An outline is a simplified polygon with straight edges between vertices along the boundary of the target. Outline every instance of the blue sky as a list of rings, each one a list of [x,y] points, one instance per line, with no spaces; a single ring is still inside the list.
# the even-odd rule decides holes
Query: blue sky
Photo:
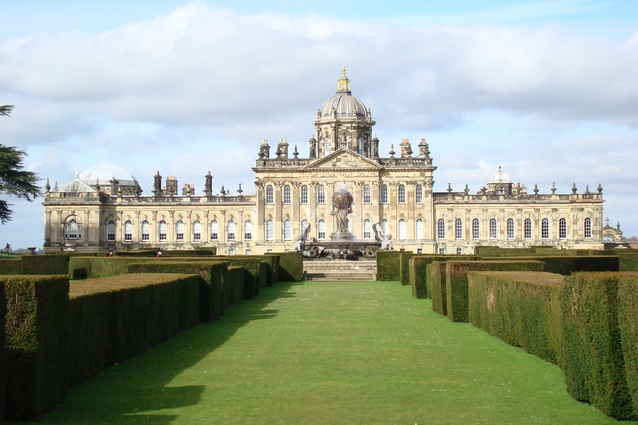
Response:
[[[638,1],[474,1],[470,2],[258,1],[45,1],[25,0],[18,2],[4,2],[0,16],[0,104],[15,104],[13,117],[0,119],[0,143],[27,150],[26,167],[61,185],[73,179],[75,173],[108,160],[134,174],[148,195],[155,172],[176,176],[180,183],[194,183],[199,192],[209,169],[214,177],[214,189],[252,188],[252,167],[260,142],[267,137],[273,144],[284,137],[305,156],[316,110],[334,93],[341,66],[346,66],[353,93],[371,109],[383,153],[406,137],[416,145],[422,136],[428,140],[437,170],[435,188],[478,191],[501,165],[514,181],[548,192],[553,182],[561,193],[569,193],[574,182],[580,191],[603,184],[606,213],[612,224],[620,221],[626,236],[638,235],[637,208],[638,94]],[[15,247],[42,246],[43,208],[39,200],[32,204],[11,199],[15,207],[15,219],[0,228],[1,235]]]

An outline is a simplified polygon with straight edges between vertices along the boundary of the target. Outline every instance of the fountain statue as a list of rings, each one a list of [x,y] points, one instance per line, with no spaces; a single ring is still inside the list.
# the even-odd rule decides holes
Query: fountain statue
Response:
[[[332,200],[333,209],[331,213],[335,218],[335,231],[331,235],[331,241],[347,241],[356,239],[354,235],[348,230],[348,225],[349,221],[347,216],[352,213],[352,204],[354,200],[346,184],[340,184],[338,190],[333,193]]]

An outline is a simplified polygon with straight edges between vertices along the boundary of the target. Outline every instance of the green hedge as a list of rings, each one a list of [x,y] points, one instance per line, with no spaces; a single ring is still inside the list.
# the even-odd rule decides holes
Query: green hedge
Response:
[[[147,261],[130,264],[128,268],[128,273],[165,273],[196,274],[200,277],[199,284],[199,321],[204,322],[218,319],[221,315],[224,307],[223,304],[224,278],[226,274],[227,266],[227,262],[211,261],[177,261],[168,259],[156,259],[156,261]]]
[[[280,262],[281,258],[280,255],[274,254],[266,254],[263,256],[271,261],[272,272],[272,276],[271,280],[272,284],[274,284],[280,281],[279,272],[281,267]],[[300,265],[303,267],[303,257]],[[303,279],[303,269],[301,278]]]
[[[261,256],[251,256],[236,255],[232,256],[216,256],[214,259],[227,262],[229,266],[240,266],[245,269],[244,284],[244,299],[250,299],[259,294],[260,288],[260,278],[259,274],[261,269]]]
[[[539,261],[514,261],[504,260],[502,261],[448,261],[446,264],[446,287],[447,317],[451,320],[457,322],[467,322],[468,318],[468,284],[467,275],[468,271],[544,271],[544,264]]]
[[[22,274],[29,275],[59,275],[68,273],[69,261],[69,255],[20,255]]]
[[[20,259],[16,258],[14,259],[0,259],[0,275],[17,275],[22,274],[22,265]]]
[[[554,250],[558,255],[544,256],[539,255],[526,257],[508,257],[507,260],[528,260],[543,261],[545,265],[545,271],[559,274],[567,276],[575,272],[584,271],[620,271],[619,256],[607,255],[585,256],[575,256],[576,251],[569,252],[568,250]],[[503,258],[495,257],[487,257],[483,260],[500,260]]]
[[[179,331],[195,325],[199,322],[199,276],[192,274],[154,274],[146,273],[87,280],[73,283],[70,290],[69,354],[67,377],[69,384],[76,384],[98,373],[113,364],[143,352],[175,335]]]
[[[279,256],[279,273],[278,279],[281,281],[303,281],[303,254],[300,252],[289,252],[285,253],[276,254]]]
[[[401,251],[383,251],[379,250],[376,252],[377,274],[377,281],[401,281]]]
[[[0,281],[0,424],[2,423],[5,400],[6,374],[5,344],[6,338],[5,320],[6,308],[6,302],[4,290],[4,283]]]
[[[154,261],[158,260],[154,256],[145,258],[141,256],[122,257],[118,255],[114,257],[72,256],[69,261],[69,276],[73,279],[100,278],[120,275],[128,273],[129,264],[138,263],[142,261]]]
[[[561,292],[565,282],[565,276],[543,272],[485,272],[469,271],[468,276],[468,319],[470,323],[514,346],[521,347],[526,351],[555,364],[562,351]]]
[[[408,251],[399,251],[401,255],[400,256],[400,281],[402,285],[410,285],[410,259],[415,254]]]
[[[435,255],[427,254],[425,255],[415,255],[410,257],[409,262],[409,274],[410,272],[409,280],[411,287],[413,296],[417,298],[430,298],[427,281],[428,280],[427,265],[435,261],[443,261],[441,262],[458,260],[460,256],[440,255]],[[463,256],[462,258],[469,261],[479,259],[475,256]]]
[[[228,301],[229,305],[236,304],[244,299],[244,282],[246,274],[244,267],[238,266],[229,266],[228,269],[228,290],[229,299]]]
[[[563,319],[564,347],[563,358],[558,361],[564,372],[568,391],[577,400],[588,402],[606,414],[618,419],[627,419],[636,417],[626,375],[618,313],[618,290],[621,285],[630,285],[634,293],[638,287],[638,275],[634,273],[576,273],[567,277],[567,284],[563,291]],[[631,344],[637,344],[635,338]]]
[[[638,416],[638,288],[636,274],[634,273],[632,277],[625,278],[621,280],[618,290],[618,320],[623,353],[627,383],[631,395],[633,411],[631,416]]]
[[[615,250],[618,254],[619,260],[619,271],[638,271],[638,253],[621,251],[619,250]]]
[[[447,315],[447,299],[445,285],[446,287],[446,280],[445,276],[446,270],[446,262],[442,261],[434,261],[426,265],[427,283],[427,291],[432,301],[432,310],[437,313],[444,315]]]
[[[66,388],[67,330],[69,303],[68,297],[69,287],[68,276],[44,276],[23,275],[19,276],[3,276],[0,280],[4,283],[6,306],[6,383],[4,419],[15,421],[32,419],[55,408],[64,397]]]

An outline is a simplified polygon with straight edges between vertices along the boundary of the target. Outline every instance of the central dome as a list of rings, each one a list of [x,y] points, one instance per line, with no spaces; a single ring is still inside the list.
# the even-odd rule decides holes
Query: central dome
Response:
[[[338,81],[338,89],[335,95],[326,101],[319,110],[318,115],[321,117],[332,117],[335,115],[341,117],[351,117],[355,116],[361,118],[367,116],[367,109],[361,100],[353,96],[352,95],[349,86],[349,80],[345,73],[345,67],[343,67],[341,77]]]
[[[111,180],[115,178],[121,186],[135,186],[138,184],[136,179],[133,176],[123,169],[112,164],[104,163],[103,164],[86,169],[77,176],[86,183],[92,186],[98,185],[103,186],[109,185]]]

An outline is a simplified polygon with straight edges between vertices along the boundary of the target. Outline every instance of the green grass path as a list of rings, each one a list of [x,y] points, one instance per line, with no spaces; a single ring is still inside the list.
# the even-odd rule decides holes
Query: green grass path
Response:
[[[430,301],[412,298],[409,288],[394,282],[363,282],[341,283],[307,282],[294,284],[282,283],[265,290],[256,298],[231,307],[219,321],[192,328],[149,352],[109,369],[97,377],[72,389],[58,410],[37,422],[51,424],[339,424],[604,424],[619,423],[590,406],[571,399],[566,391],[562,372],[556,367],[507,344],[467,324],[454,323],[432,312]]]

